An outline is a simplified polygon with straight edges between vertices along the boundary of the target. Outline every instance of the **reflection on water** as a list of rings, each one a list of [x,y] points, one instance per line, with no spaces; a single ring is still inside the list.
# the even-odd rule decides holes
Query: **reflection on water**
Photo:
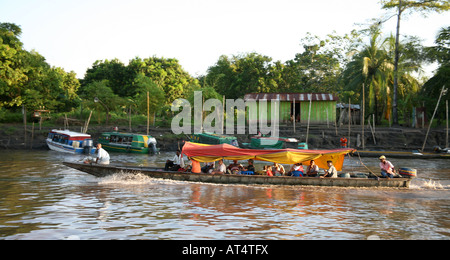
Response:
[[[446,160],[390,160],[397,166],[418,168],[419,176],[410,189],[373,189],[225,185],[193,183],[151,179],[143,175],[120,174],[104,178],[98,178],[67,168],[60,163],[65,160],[81,160],[83,156],[71,156],[49,151],[0,151],[0,239],[303,239],[366,239],[370,236],[377,236],[382,239],[450,239],[449,209],[450,187],[450,171]],[[173,155],[168,153],[153,157],[113,154],[112,159],[126,164],[160,166]],[[358,160],[351,160],[345,164],[346,170],[365,171]],[[378,160],[364,158],[364,163],[376,173],[378,165]]]

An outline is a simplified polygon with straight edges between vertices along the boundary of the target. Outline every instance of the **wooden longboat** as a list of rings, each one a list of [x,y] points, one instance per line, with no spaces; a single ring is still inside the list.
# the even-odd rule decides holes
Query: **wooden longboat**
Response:
[[[163,171],[162,169],[154,168],[131,166],[109,165],[86,164],[75,162],[64,162],[63,164],[74,169],[99,177],[104,177],[119,173],[130,173],[135,174],[140,173],[152,178],[180,181],[199,182],[205,183],[226,184],[261,185],[287,185],[316,186],[349,187],[385,187],[408,188],[412,179],[406,178],[393,178],[389,179],[379,178],[323,178],[301,177],[290,177],[284,176],[274,177],[254,175],[219,175],[201,174],[174,172]]]

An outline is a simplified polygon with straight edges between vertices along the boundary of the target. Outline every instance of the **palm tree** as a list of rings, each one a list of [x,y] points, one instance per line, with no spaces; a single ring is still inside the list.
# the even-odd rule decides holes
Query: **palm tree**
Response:
[[[379,123],[384,118],[390,120],[394,102],[393,91],[395,76],[395,60],[396,38],[392,35],[389,37],[382,39],[380,30],[378,26],[373,26],[370,30],[370,42],[362,48],[360,52],[356,54],[343,73],[343,82],[346,86],[346,90],[354,91],[356,93],[362,93],[362,85],[365,84],[365,88],[367,99],[369,114],[375,114]],[[410,73],[421,71],[420,60],[420,47],[417,39],[409,39],[409,41],[401,43],[400,48],[404,54],[400,58],[398,68],[401,72],[398,83],[399,111],[403,112],[405,119],[409,118],[407,112],[412,109],[414,99],[420,88],[420,84]]]
[[[369,97],[367,98],[369,115],[373,113],[377,116],[377,121],[379,122],[381,118],[381,114],[379,112],[380,107],[384,106],[388,103],[387,98],[390,93],[390,87],[388,83],[388,77],[393,70],[393,65],[390,61],[389,54],[386,48],[388,39],[380,40],[381,32],[378,27],[372,27],[370,30],[370,40],[369,44],[364,46],[360,52],[354,56],[353,60],[348,64],[346,69],[343,74],[343,80],[347,90],[353,91],[356,93],[362,93],[362,86],[364,83],[366,92],[365,95]]]

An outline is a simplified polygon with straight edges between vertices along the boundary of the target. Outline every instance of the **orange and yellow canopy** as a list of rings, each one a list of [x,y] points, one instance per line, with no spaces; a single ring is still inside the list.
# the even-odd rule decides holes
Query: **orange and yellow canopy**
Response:
[[[342,170],[345,155],[353,151],[353,149],[318,150],[305,150],[291,149],[269,150],[241,149],[228,144],[214,145],[209,145],[196,143],[186,142],[182,149],[183,154],[199,162],[210,162],[217,161],[221,159],[232,160],[246,160],[250,159],[271,162],[276,162],[282,164],[294,164],[300,162],[308,166],[311,160],[315,160],[316,164],[321,168],[328,168],[327,161],[331,160],[338,171]]]

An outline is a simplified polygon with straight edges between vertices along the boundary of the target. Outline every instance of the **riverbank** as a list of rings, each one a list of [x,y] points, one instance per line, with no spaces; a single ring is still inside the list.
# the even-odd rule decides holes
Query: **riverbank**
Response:
[[[414,150],[421,149],[426,135],[426,129],[418,129],[398,127],[394,128],[382,127],[377,127],[374,134],[368,129],[365,130],[365,150],[409,151]],[[55,129],[61,129],[60,127],[50,126],[42,127],[41,131],[37,125],[33,131],[31,124],[27,126],[26,133],[22,124],[0,124],[0,149],[10,149],[14,150],[31,149],[48,149],[45,140],[50,130]],[[309,149],[330,149],[339,147],[341,137],[346,136],[349,140],[349,146],[362,150],[361,126],[356,126],[352,127],[350,136],[348,136],[349,127],[341,127],[339,128],[323,126],[314,126],[310,128],[308,139]],[[150,134],[157,139],[158,147],[162,151],[174,151],[185,141],[189,140],[187,135],[177,135],[173,134],[170,128],[150,127]],[[431,152],[435,146],[445,147],[446,135],[445,129],[436,128],[430,131],[425,148],[425,151]],[[280,136],[297,138],[300,142],[306,142],[306,127],[297,126],[294,133],[293,126],[280,126]],[[103,132],[112,131],[113,126],[91,126],[88,132],[93,138],[95,142]],[[239,143],[250,142],[251,135],[235,135],[238,139]],[[132,132],[146,134],[146,126],[133,127]],[[119,127],[119,131],[124,132],[129,132],[129,128],[125,126]],[[80,127],[77,126],[68,128],[73,131],[80,131]]]

